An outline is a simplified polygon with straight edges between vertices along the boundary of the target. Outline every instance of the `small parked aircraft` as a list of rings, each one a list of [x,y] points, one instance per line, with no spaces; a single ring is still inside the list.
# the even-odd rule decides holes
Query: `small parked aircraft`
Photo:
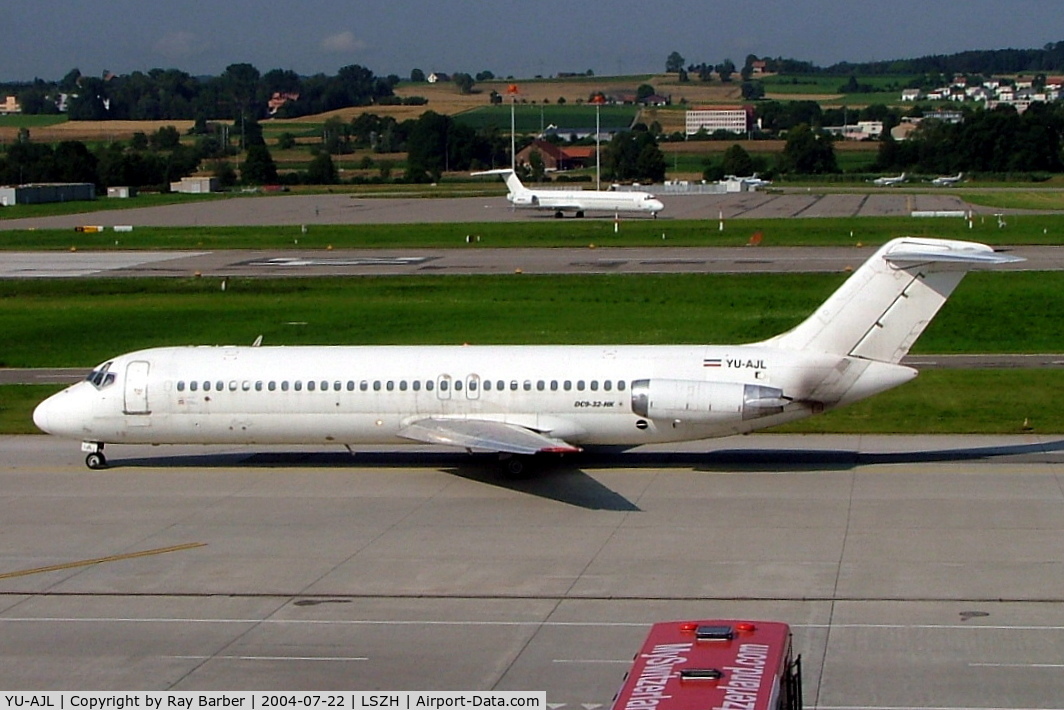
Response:
[[[948,186],[956,184],[963,180],[963,172],[959,172],[956,176],[939,176],[932,180],[930,183],[936,186]]]
[[[900,176],[885,176],[877,178],[872,181],[876,186],[893,186],[901,184],[907,181],[908,176],[904,171]]]

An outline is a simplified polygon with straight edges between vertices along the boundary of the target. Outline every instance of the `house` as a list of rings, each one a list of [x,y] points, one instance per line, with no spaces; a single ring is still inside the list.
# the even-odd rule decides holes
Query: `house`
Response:
[[[296,101],[300,98],[300,93],[286,92],[274,92],[268,102],[268,114],[273,117],[280,108],[290,101]]]
[[[912,102],[919,101],[923,96],[922,90],[916,89],[906,89],[902,91],[901,100]]]
[[[4,115],[21,113],[21,109],[16,96],[6,96],[4,101],[0,105],[0,115]]]
[[[517,164],[530,164],[532,153],[538,153],[543,162],[545,169],[549,171],[562,171],[586,167],[594,156],[594,147],[563,147],[536,138],[530,145],[517,153],[516,160]]]
[[[440,72],[434,72],[429,74],[427,78],[427,83],[434,84],[440,82],[447,82],[451,81],[451,77],[448,74]]]

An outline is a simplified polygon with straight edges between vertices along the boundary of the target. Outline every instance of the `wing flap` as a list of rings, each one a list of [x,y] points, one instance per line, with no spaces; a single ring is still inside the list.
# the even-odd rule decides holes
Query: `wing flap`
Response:
[[[537,453],[576,453],[582,450],[560,439],[554,438],[521,426],[489,420],[475,419],[426,418],[414,422],[397,432],[400,437],[427,443],[454,446],[474,450],[529,455]]]

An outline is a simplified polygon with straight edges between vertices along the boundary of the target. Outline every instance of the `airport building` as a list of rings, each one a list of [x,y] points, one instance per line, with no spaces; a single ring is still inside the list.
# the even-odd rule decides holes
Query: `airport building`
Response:
[[[746,133],[754,128],[754,108],[750,106],[705,106],[691,109],[686,111],[685,130],[687,136],[693,135],[702,130],[710,134],[720,130],[741,134]]]
[[[19,204],[35,204],[91,200],[95,200],[96,196],[95,186],[91,183],[47,183],[0,187],[0,206],[11,206]]]

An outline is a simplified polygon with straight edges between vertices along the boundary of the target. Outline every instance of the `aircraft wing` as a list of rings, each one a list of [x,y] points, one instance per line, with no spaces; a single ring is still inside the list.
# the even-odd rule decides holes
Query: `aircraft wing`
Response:
[[[538,453],[578,453],[581,449],[566,442],[518,425],[488,420],[472,419],[425,418],[412,423],[397,432],[400,437],[432,444],[450,445],[473,450],[499,452],[526,455]]]

